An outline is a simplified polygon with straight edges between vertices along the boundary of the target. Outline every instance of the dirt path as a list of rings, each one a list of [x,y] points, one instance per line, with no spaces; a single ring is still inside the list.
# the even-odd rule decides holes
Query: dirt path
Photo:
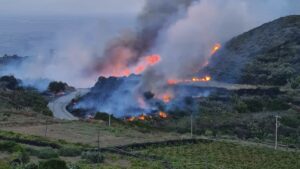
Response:
[[[52,111],[55,118],[65,120],[78,120],[78,118],[73,116],[73,115],[66,110],[66,106],[70,103],[72,99],[76,97],[78,95],[84,95],[89,92],[89,89],[77,89],[77,90],[69,94],[63,96],[53,101],[48,104],[49,109]]]

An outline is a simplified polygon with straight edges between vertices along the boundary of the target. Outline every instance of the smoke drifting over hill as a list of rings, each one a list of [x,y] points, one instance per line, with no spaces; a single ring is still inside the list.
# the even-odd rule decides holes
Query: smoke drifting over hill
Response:
[[[231,38],[239,34],[263,23],[277,18],[281,16],[300,13],[300,6],[298,2],[294,0],[268,0],[264,1],[258,0],[166,0],[147,0],[141,14],[138,17],[137,24],[133,29],[124,31],[107,43],[101,39],[104,33],[98,30],[104,25],[94,26],[80,33],[70,31],[69,36],[62,35],[55,46],[55,52],[51,53],[45,45],[37,46],[40,50],[39,55],[30,59],[21,66],[11,72],[4,72],[15,74],[20,78],[47,78],[65,81],[78,87],[91,86],[97,77],[102,75],[106,76],[115,75],[111,72],[117,72],[129,67],[135,66],[143,58],[148,55],[157,54],[161,55],[161,61],[156,65],[143,72],[144,86],[147,90],[157,86],[156,84],[149,84],[169,78],[180,78],[198,72],[207,62],[210,56],[211,47],[216,43],[224,43]],[[89,38],[85,37],[88,31]]]

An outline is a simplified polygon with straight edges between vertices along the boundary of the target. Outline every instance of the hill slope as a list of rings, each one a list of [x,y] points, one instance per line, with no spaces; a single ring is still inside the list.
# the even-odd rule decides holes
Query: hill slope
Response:
[[[289,80],[297,78],[300,74],[300,15],[294,15],[281,18],[261,26],[234,38],[225,44],[225,45],[217,54],[213,56],[209,65],[206,70],[217,80],[236,83],[258,84],[273,85],[285,85]]]

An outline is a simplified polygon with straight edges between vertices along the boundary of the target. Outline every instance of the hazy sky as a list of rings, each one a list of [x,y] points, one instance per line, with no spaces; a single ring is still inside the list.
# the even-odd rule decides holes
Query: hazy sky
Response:
[[[0,0],[0,16],[10,16],[35,15],[39,16],[40,15],[44,16],[53,15],[89,15],[93,16],[98,15],[110,15],[131,14],[135,14],[139,12],[144,4],[144,0]]]

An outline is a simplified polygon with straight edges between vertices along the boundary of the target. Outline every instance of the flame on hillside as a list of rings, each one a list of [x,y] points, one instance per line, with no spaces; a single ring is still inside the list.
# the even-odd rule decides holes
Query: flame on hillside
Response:
[[[168,85],[175,85],[181,83],[188,83],[203,82],[208,82],[212,80],[211,76],[207,76],[203,77],[193,77],[190,79],[183,79],[179,80],[175,79],[169,79],[167,82]]]
[[[218,51],[220,50],[222,46],[221,45],[220,43],[216,43],[211,50],[211,53],[209,54],[213,55]]]
[[[174,95],[172,91],[166,91],[166,92],[158,94],[157,96],[158,97],[156,98],[161,100],[165,103],[169,103],[174,97]]]
[[[167,113],[162,111],[159,111],[159,112],[149,115],[151,114],[142,114],[138,116],[134,116],[126,118],[125,120],[129,122],[140,121],[147,121],[153,119],[153,118],[166,119],[169,117]]]
[[[159,117],[163,119],[168,118],[168,117],[167,113],[161,111],[158,113]]]
[[[150,55],[145,57],[144,57],[136,64],[132,66],[128,67],[121,63],[122,62],[117,62],[117,64],[112,67],[110,67],[105,71],[104,76],[122,77],[126,76],[125,77],[131,76],[129,75],[134,74],[138,75],[141,74],[152,66],[153,66],[160,62],[161,60],[161,59],[160,55]]]

